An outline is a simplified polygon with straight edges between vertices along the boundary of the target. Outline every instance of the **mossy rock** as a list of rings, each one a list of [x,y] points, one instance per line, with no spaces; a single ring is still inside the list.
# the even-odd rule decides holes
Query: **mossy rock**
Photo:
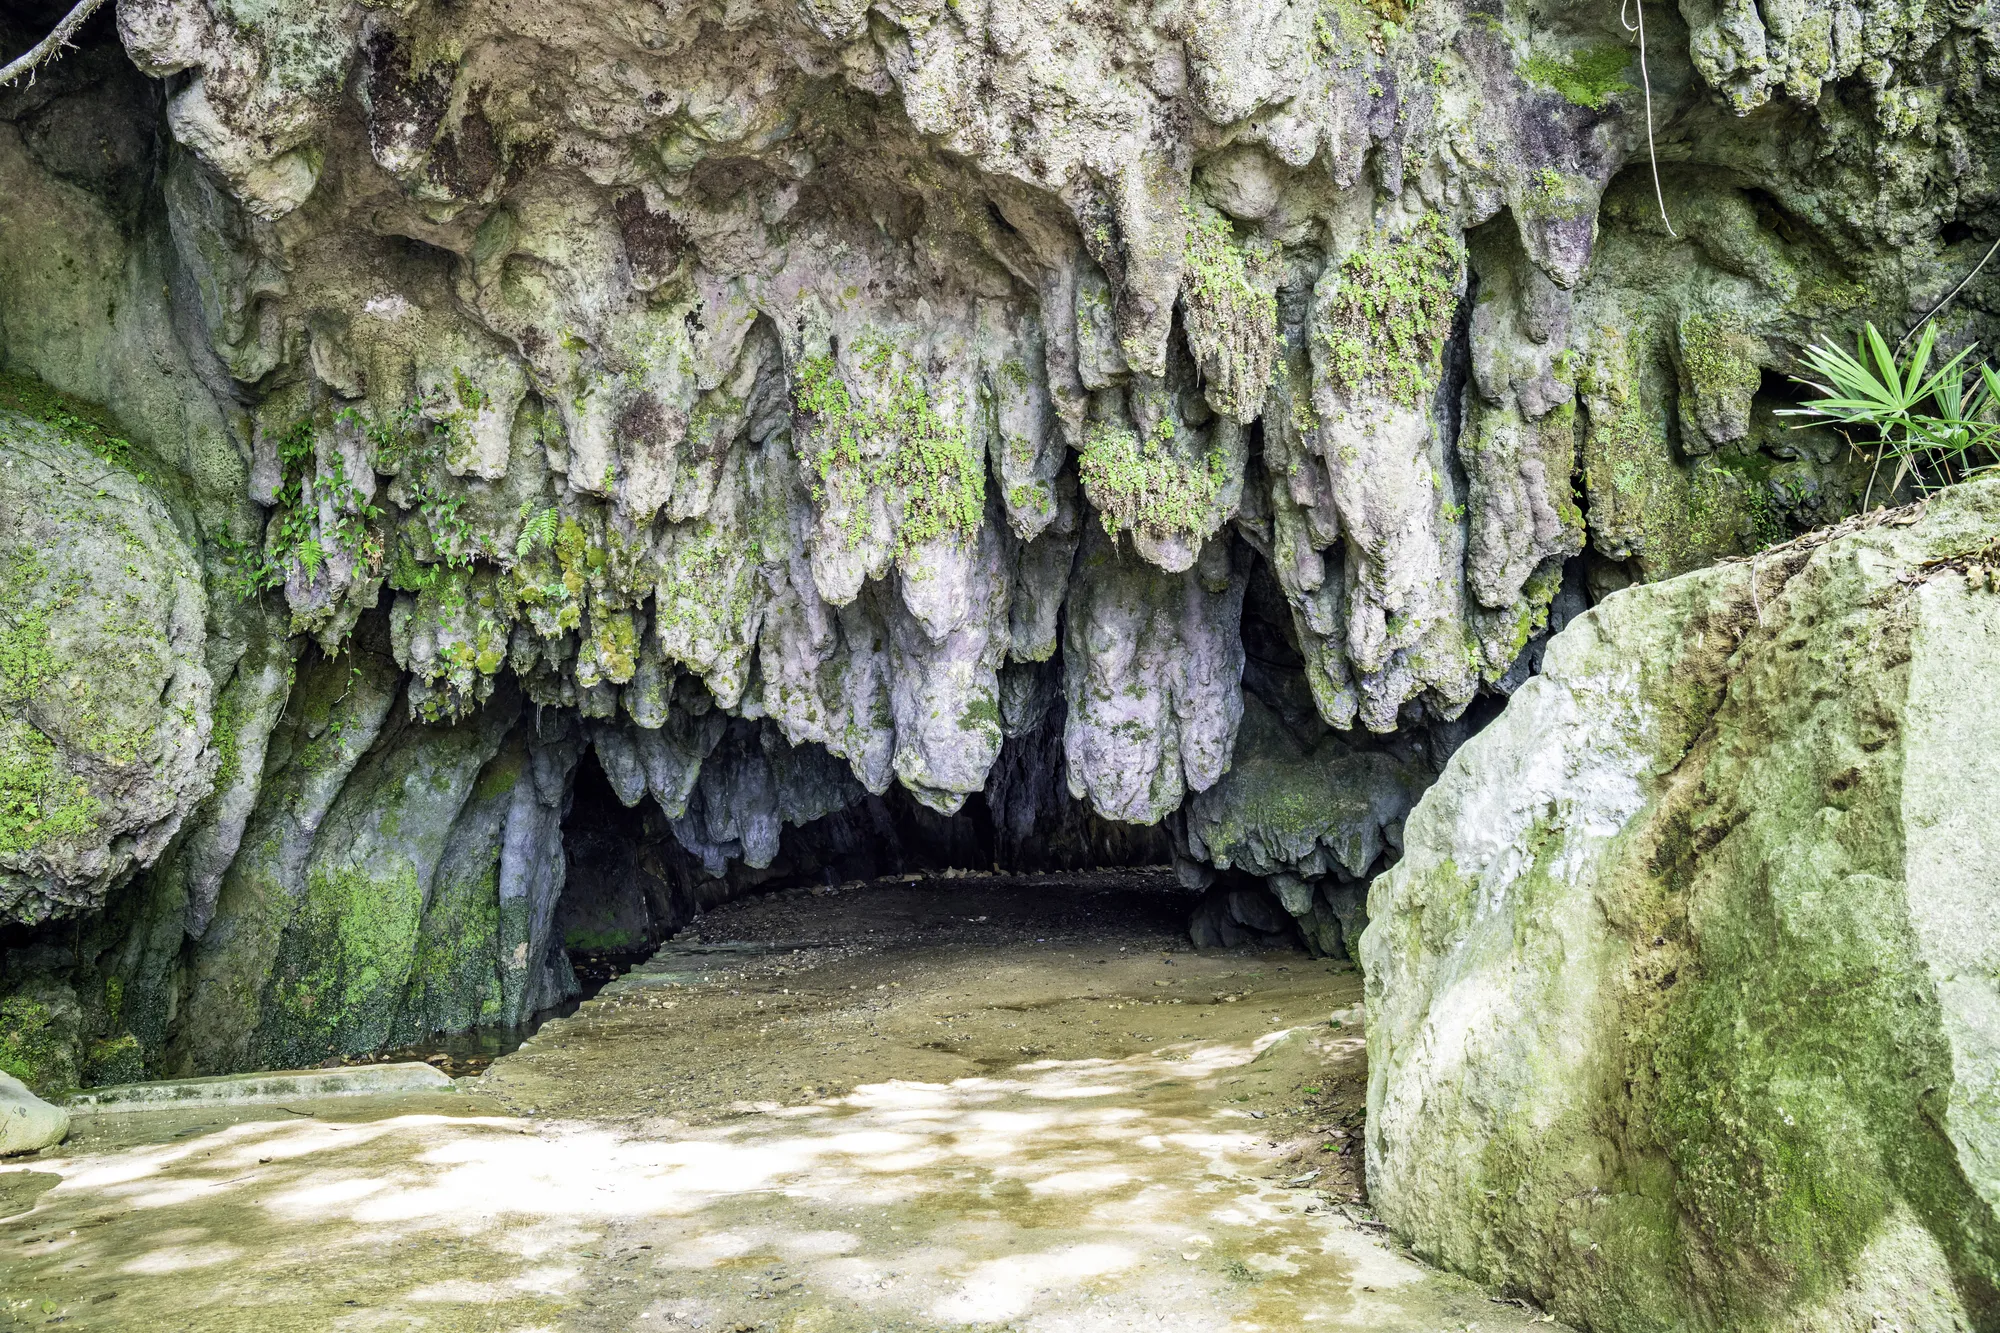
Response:
[[[161,500],[103,415],[18,376],[0,381],[0,920],[33,923],[97,909],[113,886],[156,858],[211,786],[217,759],[209,747],[213,689],[205,663],[205,599],[197,560]]]
[[[1288,875],[1310,879],[1337,874],[1353,879],[1367,875],[1388,846],[1385,832],[1398,826],[1431,779],[1428,770],[1383,752],[1356,749],[1329,734],[1308,750],[1254,694],[1246,694],[1231,769],[1214,786],[1193,796],[1185,808],[1187,838],[1194,853],[1220,869],[1238,869],[1258,876]],[[1310,914],[1309,899],[1293,915]]]
[[[1517,692],[1500,718],[1461,749],[1407,822],[1404,859],[1372,887],[1362,953],[1370,1001],[1370,1191],[1381,1214],[1426,1257],[1536,1298],[1561,1318],[1601,1331],[1993,1328],[2000,1289],[2000,1050],[1993,1041],[2000,977],[2000,838],[1989,812],[1999,791],[2000,602],[1990,587],[2000,555],[2000,482],[1947,490],[1921,509],[1879,512],[1740,561],[1614,594],[1551,641],[1543,673]]]
[[[74,997],[66,989],[43,981],[0,999],[0,1071],[18,1079],[38,1094],[55,1097],[79,1085],[82,1080],[78,1056],[81,1015]]]
[[[518,696],[510,691],[470,720],[449,725],[410,724],[359,763],[329,810],[305,874],[303,897],[285,929],[264,997],[258,1046],[265,1062],[274,1067],[299,1066],[333,1055],[367,1053],[424,1025],[408,1021],[407,1010],[447,1015],[482,1010],[498,991],[497,866],[487,874],[477,852],[498,847],[497,796],[475,797],[477,782],[518,713]],[[461,839],[453,838],[468,817],[483,835]]]

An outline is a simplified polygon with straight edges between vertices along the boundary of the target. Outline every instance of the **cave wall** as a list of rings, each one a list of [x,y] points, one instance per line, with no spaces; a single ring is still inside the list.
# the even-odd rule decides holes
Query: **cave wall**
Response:
[[[1025,868],[1170,859],[1210,897],[1196,934],[1293,928],[1330,953],[1354,934],[1359,887],[1397,852],[1402,816],[1456,744],[1535,668],[1544,636],[1592,596],[1739,554],[1857,507],[1869,470],[1838,438],[1779,422],[1796,350],[1868,318],[1899,328],[1959,282],[1992,237],[1990,17],[1929,4],[1652,7],[1646,70],[1609,7],[1439,0],[857,5],[124,0],[32,83],[0,92],[0,454],[70,457],[0,514],[0,772],[0,1064],[43,1086],[296,1061],[532,1011],[569,987],[554,924],[565,876],[561,828],[582,754],[653,828],[669,915],[771,879],[984,857]],[[108,623],[94,605],[142,593],[173,586],[171,624]],[[1942,316],[1951,343],[1987,333],[1992,290],[1981,277]],[[151,661],[118,714],[99,663],[137,660]],[[138,547],[89,509],[111,498],[148,524]],[[69,577],[36,562],[57,523],[70,524]],[[9,51],[32,39],[33,7],[3,19]]]

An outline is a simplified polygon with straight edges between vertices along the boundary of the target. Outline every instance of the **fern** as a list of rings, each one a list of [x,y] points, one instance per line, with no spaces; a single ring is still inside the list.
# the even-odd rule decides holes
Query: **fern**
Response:
[[[524,559],[538,549],[552,545],[557,531],[558,511],[553,505],[529,516],[530,504],[524,503],[521,510],[524,524],[516,546],[516,557]]]
[[[325,563],[325,553],[319,541],[313,538],[309,538],[297,547],[297,558],[308,582],[316,581]]]

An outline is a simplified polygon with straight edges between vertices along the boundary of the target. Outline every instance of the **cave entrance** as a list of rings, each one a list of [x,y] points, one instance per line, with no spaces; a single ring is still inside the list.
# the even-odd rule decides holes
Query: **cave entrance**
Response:
[[[551,928],[551,964],[574,973],[574,993],[585,999],[648,957],[704,912],[745,896],[883,881],[979,874],[1003,882],[1030,877],[1054,890],[1057,876],[1130,870],[1164,888],[1174,885],[1172,840],[1164,826],[1140,827],[1101,819],[1068,792],[1062,760],[1063,709],[1058,694],[1034,725],[1006,742],[987,785],[949,815],[928,808],[898,784],[880,795],[861,791],[843,808],[783,826],[759,858],[735,816],[749,794],[783,785],[757,762],[790,750],[768,722],[734,719],[679,817],[671,819],[649,795],[627,806],[594,744],[587,747],[574,769],[561,835],[566,869]],[[845,764],[821,753],[813,762],[825,761],[844,773]]]
[[[577,765],[561,836],[567,871],[553,919],[553,946],[563,952],[576,979],[579,1000],[590,998],[608,982],[644,960],[692,915],[686,868],[665,818],[649,798],[629,808],[619,800],[594,751],[587,750]]]

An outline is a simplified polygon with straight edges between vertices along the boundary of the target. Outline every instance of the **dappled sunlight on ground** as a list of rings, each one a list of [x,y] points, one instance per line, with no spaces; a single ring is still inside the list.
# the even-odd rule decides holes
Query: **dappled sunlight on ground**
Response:
[[[59,1153],[1,1169],[0,1326],[275,1333],[297,1330],[673,1330],[677,1333],[813,1333],[988,1328],[1038,1333],[1292,1329],[1490,1332],[1526,1327],[1534,1314],[1429,1270],[1395,1249],[1359,1203],[1358,1145],[1365,1053],[1352,970],[1298,953],[1196,955],[1134,901],[1077,907],[1077,921],[1055,923],[986,889],[975,906],[944,893],[863,894],[836,904],[769,904],[704,919],[710,944],[669,950],[457,1091],[84,1117]],[[769,938],[775,930],[812,931],[813,950]],[[713,947],[733,922],[743,946]]]
[[[1289,1030],[1244,1043],[1173,1047],[1120,1060],[1031,1061],[1004,1077],[865,1085],[847,1096],[680,1129],[430,1113],[380,1116],[381,1106],[232,1124],[167,1143],[35,1163],[63,1178],[34,1212],[7,1225],[18,1290],[62,1306],[72,1327],[250,1327],[283,1310],[282,1327],[530,1328],[595,1326],[845,1328],[1015,1323],[1041,1328],[1458,1328],[1447,1306],[1494,1330],[1526,1319],[1399,1256],[1313,1193],[1262,1178],[1268,1141],[1246,1112],[1210,1104],[1226,1075],[1354,1057],[1360,1037]]]

